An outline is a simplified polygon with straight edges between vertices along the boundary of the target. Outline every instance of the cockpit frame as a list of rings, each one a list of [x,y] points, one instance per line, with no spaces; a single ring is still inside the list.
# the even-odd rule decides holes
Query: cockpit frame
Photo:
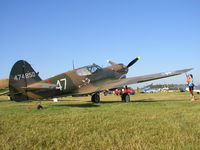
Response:
[[[100,71],[101,70],[103,69],[99,66],[95,64],[87,66],[77,69],[76,73],[80,76],[86,76],[94,74]]]

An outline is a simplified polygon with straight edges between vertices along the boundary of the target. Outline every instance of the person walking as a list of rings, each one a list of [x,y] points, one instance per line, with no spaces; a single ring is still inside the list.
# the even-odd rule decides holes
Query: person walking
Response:
[[[191,97],[191,101],[195,101],[195,98],[193,90],[194,90],[193,76],[194,75],[190,74],[188,75],[187,76],[187,81],[189,88],[190,95]]]

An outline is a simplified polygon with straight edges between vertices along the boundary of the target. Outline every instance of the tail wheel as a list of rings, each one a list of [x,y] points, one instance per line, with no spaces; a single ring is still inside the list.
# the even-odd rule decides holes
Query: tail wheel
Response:
[[[123,93],[121,97],[122,101],[123,102],[130,102],[130,95],[127,93],[124,93],[124,95]]]
[[[100,101],[100,97],[99,93],[96,93],[92,95],[91,100],[91,101],[95,103],[99,103]]]

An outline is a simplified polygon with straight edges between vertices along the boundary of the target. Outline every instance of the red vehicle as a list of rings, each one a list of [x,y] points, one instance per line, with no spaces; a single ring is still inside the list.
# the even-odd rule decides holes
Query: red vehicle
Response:
[[[134,95],[135,94],[135,90],[132,89],[132,88],[125,86],[127,87],[120,88],[115,90],[114,93],[114,94],[118,95],[122,95],[122,94],[126,93]]]

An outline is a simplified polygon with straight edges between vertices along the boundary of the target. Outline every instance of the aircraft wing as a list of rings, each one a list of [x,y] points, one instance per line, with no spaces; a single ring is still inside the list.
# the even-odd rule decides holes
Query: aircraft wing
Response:
[[[0,96],[8,96],[9,94],[9,92],[3,92],[5,93],[1,93]]]
[[[135,77],[122,79],[114,80],[110,80],[106,82],[102,85],[102,84],[97,87],[96,86],[96,91],[94,87],[85,87],[79,91],[81,94],[86,93],[92,93],[105,90],[108,89],[112,89],[122,87],[127,85],[140,83],[149,81],[154,80],[165,78],[182,74],[187,72],[193,69],[185,69],[183,70],[179,70],[170,72],[166,72],[154,74],[141,76],[137,76]]]
[[[107,89],[111,89],[119,87],[121,87],[132,84],[140,83],[149,81],[154,80],[165,78],[178,75],[185,73],[193,69],[185,69],[183,70],[179,70],[171,72],[166,72],[155,74],[140,76],[129,78],[118,80],[113,81],[106,86],[106,84],[103,88],[102,86],[101,89],[107,87]]]
[[[0,92],[0,96],[8,96],[9,94],[9,90],[5,90],[2,92]]]

